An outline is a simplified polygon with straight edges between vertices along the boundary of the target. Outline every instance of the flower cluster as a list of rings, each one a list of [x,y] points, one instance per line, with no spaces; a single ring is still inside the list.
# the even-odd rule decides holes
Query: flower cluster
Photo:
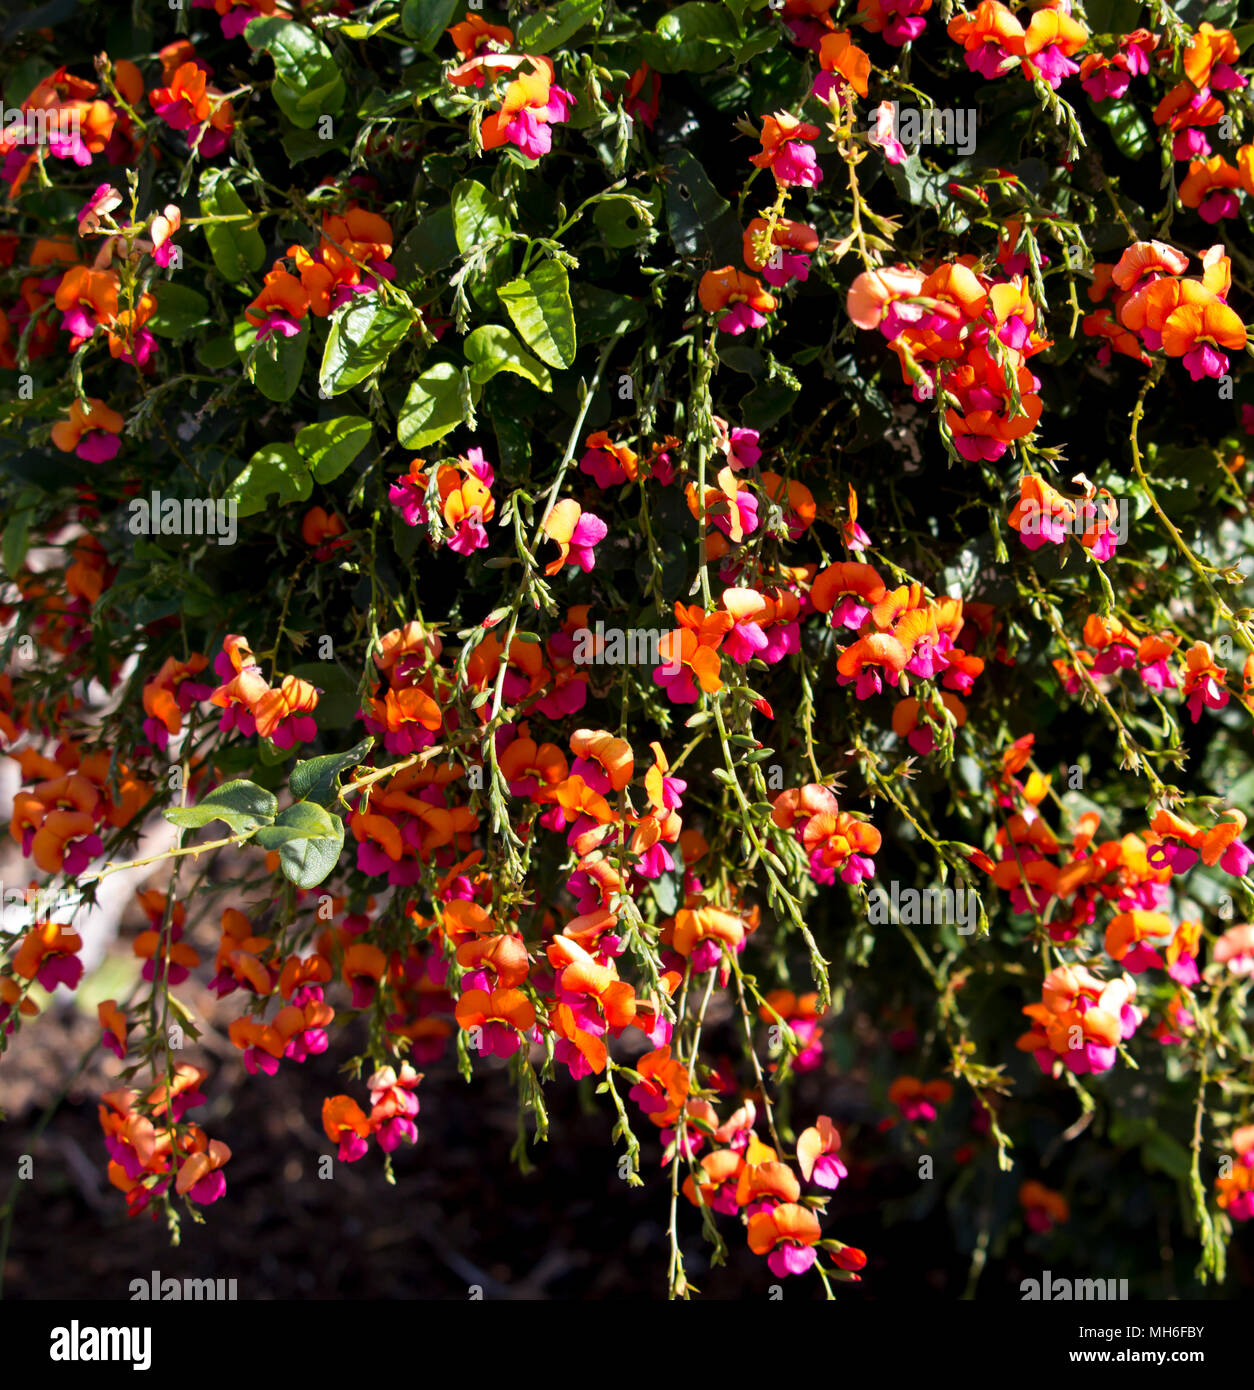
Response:
[[[90,995],[108,1173],[132,1213],[167,1221],[222,1198],[230,1149],[195,1123],[211,1073],[173,1048],[224,1054],[220,1080],[315,1089],[331,1155],[400,1177],[426,1127],[457,1076],[517,1088],[519,1158],[560,1126],[554,1093],[602,1098],[621,1180],[668,1190],[669,1293],[687,1295],[687,1227],[765,1277],[858,1284],[868,1255],[824,1232],[853,1191],[897,1203],[935,1158],[959,1230],[978,1200],[1032,1246],[1083,1238],[1087,1183],[1139,1182],[1137,1210],[1180,1193],[1212,1276],[1233,1223],[1254,1217],[1254,1117],[1243,1081],[1254,946],[1247,719],[1254,714],[1254,590],[1241,562],[1254,538],[1243,432],[1254,433],[1247,330],[1254,145],[1240,143],[1248,77],[1231,4],[1195,27],[1158,4],[1148,27],[1117,33],[1066,0],[934,7],[932,0],[772,0],[771,5],[551,6],[513,17],[406,3],[361,20],[351,3],[193,0],[217,19],[132,61],[110,59],[94,12],[77,39],[21,21],[20,118],[0,134],[12,227],[0,232],[0,751],[11,764],[13,860],[93,913],[110,874],[163,866],[137,893],[99,981],[93,919],[36,902],[0,919],[0,1053],[21,1049],[58,988]],[[982,93],[973,143],[945,140],[944,101]],[[1208,1196],[1201,1147],[1217,1135],[1231,1151]],[[181,515],[168,531],[138,519],[158,491]],[[1172,1133],[1192,1147],[1194,1181],[1179,1184]],[[1075,1126],[1094,1089],[1113,1123]],[[914,150],[903,109],[936,116]]]
[[[1189,257],[1164,243],[1153,241],[1132,244],[1114,266],[1098,264],[1089,299],[1098,303],[1114,290],[1113,308],[1100,310],[1084,317],[1084,333],[1104,340],[1099,355],[1108,360],[1112,351],[1147,362],[1149,352],[1161,351],[1169,358],[1180,358],[1193,381],[1223,377],[1229,370],[1229,352],[1243,351],[1248,338],[1242,320],[1227,303],[1232,284],[1229,258],[1218,243],[1203,254],[1201,278],[1185,278]]]
[[[318,732],[311,712],[317,707],[319,691],[309,683],[293,675],[285,675],[277,687],[266,680],[246,638],[235,633],[225,637],[222,650],[215,659],[214,669],[221,683],[208,697],[209,703],[222,710],[219,727],[224,732],[235,730],[246,737],[257,735],[272,742],[275,747],[286,750],[298,743],[311,741]]]
[[[1040,381],[1026,365],[1028,359],[1052,345],[1039,331],[1036,306],[1022,274],[1008,275],[1001,267],[997,278],[979,272],[971,261],[944,262],[929,270],[901,264],[861,273],[849,288],[846,306],[851,321],[862,330],[878,329],[900,360],[903,382],[912,385],[916,400],[942,398],[948,406],[943,416],[949,442],[964,461],[998,461],[1011,443],[1031,436],[1041,417]]]

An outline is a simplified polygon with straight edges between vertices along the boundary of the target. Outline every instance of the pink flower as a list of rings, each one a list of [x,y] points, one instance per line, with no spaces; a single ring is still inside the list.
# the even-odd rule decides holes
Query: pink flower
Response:
[[[906,161],[907,153],[897,138],[895,124],[895,111],[892,102],[882,101],[875,110],[875,126],[869,137],[871,143],[883,149],[888,163],[897,164]]]
[[[414,526],[426,523],[428,518],[425,503],[427,480],[426,475],[422,473],[422,461],[416,459],[411,462],[409,473],[401,477],[389,487],[389,502],[400,511],[402,519],[407,526]]]
[[[98,186],[78,215],[78,235],[86,236],[100,232],[100,218],[121,205],[123,201],[122,195],[107,182]]]
[[[545,567],[545,574],[550,576],[556,573],[568,563],[576,565],[585,572],[590,572],[595,566],[594,548],[609,533],[606,523],[592,513],[585,513],[573,499],[565,499],[554,506],[542,522],[543,530],[559,546],[560,556]]]

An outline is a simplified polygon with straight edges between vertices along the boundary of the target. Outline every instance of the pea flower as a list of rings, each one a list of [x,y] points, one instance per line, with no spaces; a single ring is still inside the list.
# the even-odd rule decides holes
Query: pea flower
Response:
[[[556,504],[545,517],[542,524],[544,532],[559,546],[560,556],[547,564],[544,571],[547,576],[553,576],[568,563],[576,565],[585,572],[590,572],[595,566],[594,548],[609,533],[606,523],[592,513],[584,512],[574,499],[565,499]]]

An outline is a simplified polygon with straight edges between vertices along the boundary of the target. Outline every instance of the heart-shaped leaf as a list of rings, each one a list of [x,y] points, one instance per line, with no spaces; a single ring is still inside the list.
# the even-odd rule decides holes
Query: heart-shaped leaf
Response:
[[[348,415],[306,426],[297,433],[295,443],[296,449],[312,470],[313,478],[320,483],[327,483],[339,476],[367,445],[371,431],[370,421],[362,416]]]
[[[274,794],[250,781],[240,779],[222,784],[205,795],[196,805],[165,811],[165,818],[176,825],[188,828],[200,828],[215,820],[223,820],[234,834],[244,834],[272,823],[277,812],[278,802]]]
[[[514,334],[503,326],[489,324],[475,329],[464,342],[464,352],[469,363],[472,382],[485,383],[499,372],[508,371],[524,378],[546,392],[552,392],[552,378],[547,368],[535,357],[524,349]]]
[[[499,289],[498,294],[525,343],[549,366],[563,370],[573,364],[577,346],[575,324],[566,269],[557,260],[548,260],[526,275],[511,281]]]
[[[340,773],[361,764],[369,754],[374,744],[374,738],[365,738],[344,753],[329,754],[298,762],[292,771],[289,786],[293,796],[302,801],[307,800],[328,808],[334,804],[338,790]]]
[[[284,810],[273,823],[259,829],[254,840],[267,851],[278,850],[282,873],[298,887],[308,889],[322,882],[334,869],[343,846],[344,828],[342,820],[314,802],[306,800],[298,802]]]

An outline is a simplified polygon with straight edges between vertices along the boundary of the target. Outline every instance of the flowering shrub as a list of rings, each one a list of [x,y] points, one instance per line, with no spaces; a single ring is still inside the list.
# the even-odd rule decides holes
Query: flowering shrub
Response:
[[[124,1208],[171,1224],[230,1197],[231,1157],[261,1138],[201,1119],[217,1080],[180,989],[194,972],[229,1008],[227,1036],[255,1086],[332,1050],[350,1075],[320,1114],[336,1162],[391,1168],[472,1068],[518,1091],[518,1162],[561,1137],[545,1106],[554,1089],[584,1081],[605,1109],[606,1165],[658,1194],[670,1295],[690,1293],[693,1237],[749,1247],[770,1280],[871,1281],[882,1255],[842,1240],[843,1196],[883,1163],[919,1165],[912,1219],[946,1208],[976,1278],[990,1231],[1046,1242],[1128,1227],[1106,1276],[1143,1271],[1121,1185],[1146,1183],[1177,1240],[1176,1280],[1221,1281],[1234,1228],[1254,1216],[1251,996],[1254,594],[1241,561],[1254,545],[1243,438],[1254,432],[1246,321],[1254,302],[1254,154],[1245,26],[1230,3],[1094,1],[744,0],[622,6],[599,0],[465,10],[448,0],[199,0],[122,37],[103,14],[16,32],[0,155],[8,208],[0,244],[4,654],[0,738],[20,777],[9,821],[14,853],[39,891],[76,886],[87,907],[0,922],[0,1054],[82,981],[97,888],[120,869],[158,862],[127,991],[97,1003],[111,1083],[100,1097],[101,1160]]]

